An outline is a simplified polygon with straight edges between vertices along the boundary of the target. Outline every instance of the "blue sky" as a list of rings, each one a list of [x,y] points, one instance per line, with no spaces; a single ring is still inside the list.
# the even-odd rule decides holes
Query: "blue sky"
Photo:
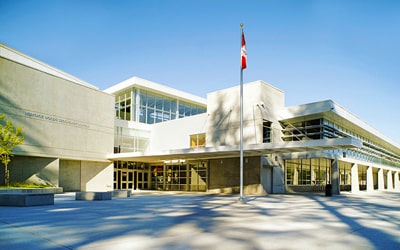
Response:
[[[263,80],[286,92],[286,106],[331,99],[400,144],[400,76],[399,69],[400,47],[400,1],[342,0],[322,0],[318,1],[304,0],[249,1],[221,0],[116,0],[112,1],[90,0],[0,0],[0,42],[104,89],[133,76],[137,76],[205,97],[207,93],[239,84],[240,69],[240,23],[244,23],[248,57],[247,68],[244,72],[244,82]]]

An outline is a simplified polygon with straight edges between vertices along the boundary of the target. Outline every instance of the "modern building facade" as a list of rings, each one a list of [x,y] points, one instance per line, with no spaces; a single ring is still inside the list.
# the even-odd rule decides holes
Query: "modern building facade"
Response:
[[[5,113],[15,124],[24,126],[27,141],[15,150],[11,180],[45,181],[68,190],[90,191],[120,189],[145,190],[202,191],[224,193],[238,192],[240,180],[239,167],[240,121],[239,86],[209,93],[206,99],[137,77],[130,78],[101,92],[95,87],[5,46],[0,46],[0,57],[1,104],[0,113]],[[284,107],[284,92],[262,81],[244,84],[243,126],[244,138],[244,194],[255,194],[302,192],[323,192],[327,184],[331,184],[333,193],[338,195],[342,191],[400,190],[400,146],[331,100],[290,107]],[[52,178],[45,177],[51,172]]]
[[[112,190],[112,183],[113,165],[107,158],[108,154],[112,152],[114,132],[114,97],[99,90],[94,86],[6,46],[0,43],[0,113],[4,114],[17,126],[23,126],[25,140],[23,144],[15,148],[13,157],[10,163],[10,182],[26,181],[62,187],[68,191],[105,190]],[[4,180],[4,168],[0,168],[0,180]]]
[[[254,194],[296,192],[320,192],[325,190],[326,184],[331,184],[333,193],[337,194],[341,191],[353,191],[383,189],[400,189],[399,175],[400,159],[400,149],[398,145],[349,112],[339,105],[330,100],[291,107],[284,107],[284,92],[262,81],[244,84],[244,193]],[[148,189],[219,192],[237,192],[239,188],[239,133],[240,125],[239,86],[209,93],[206,100],[196,99],[178,91],[139,78],[133,77],[104,91],[116,96],[116,120],[115,153],[108,157],[115,162],[114,172],[114,189]],[[172,100],[176,103],[184,102],[186,106],[196,107],[196,112],[182,116],[184,108],[173,109],[174,116],[168,110],[165,117],[162,106],[163,100]],[[126,92],[136,106],[129,109],[130,114],[124,114],[125,118],[121,117],[121,100],[126,99]],[[147,112],[157,112],[162,119],[145,122],[143,116],[158,117]],[[143,93],[151,93],[156,101],[146,102],[151,106],[146,106]],[[143,145],[139,147],[130,146],[126,151],[127,145]]]

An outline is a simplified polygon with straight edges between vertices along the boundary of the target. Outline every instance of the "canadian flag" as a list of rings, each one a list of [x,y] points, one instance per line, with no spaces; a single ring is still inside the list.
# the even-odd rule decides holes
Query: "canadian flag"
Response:
[[[242,30],[242,34],[241,49],[241,70],[246,69],[247,65],[247,55],[245,39],[244,33]]]

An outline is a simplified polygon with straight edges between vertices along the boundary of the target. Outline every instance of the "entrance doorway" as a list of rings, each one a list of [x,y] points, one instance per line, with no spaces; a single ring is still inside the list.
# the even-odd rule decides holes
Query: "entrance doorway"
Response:
[[[195,191],[207,191],[207,162],[195,162],[172,164],[166,164],[148,165],[143,163],[133,162],[121,162],[119,161],[114,163],[114,189],[119,190],[146,190]]]
[[[118,169],[114,170],[114,189],[125,190],[134,188],[133,187],[134,181],[133,174],[133,170],[129,169]]]
[[[134,162],[114,162],[114,189],[119,190],[136,190],[145,189],[143,190],[149,189],[149,180],[150,182],[149,175],[150,175],[148,166],[147,165]]]

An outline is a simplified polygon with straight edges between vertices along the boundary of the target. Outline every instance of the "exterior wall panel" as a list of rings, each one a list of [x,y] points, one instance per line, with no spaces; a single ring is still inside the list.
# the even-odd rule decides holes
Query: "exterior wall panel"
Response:
[[[0,57],[0,113],[4,113],[15,125],[24,127],[25,142],[14,150],[17,155],[31,155],[48,157],[95,160],[101,159],[106,160],[106,155],[113,150],[114,119],[113,112],[113,97],[100,91],[59,78],[11,61]]]

